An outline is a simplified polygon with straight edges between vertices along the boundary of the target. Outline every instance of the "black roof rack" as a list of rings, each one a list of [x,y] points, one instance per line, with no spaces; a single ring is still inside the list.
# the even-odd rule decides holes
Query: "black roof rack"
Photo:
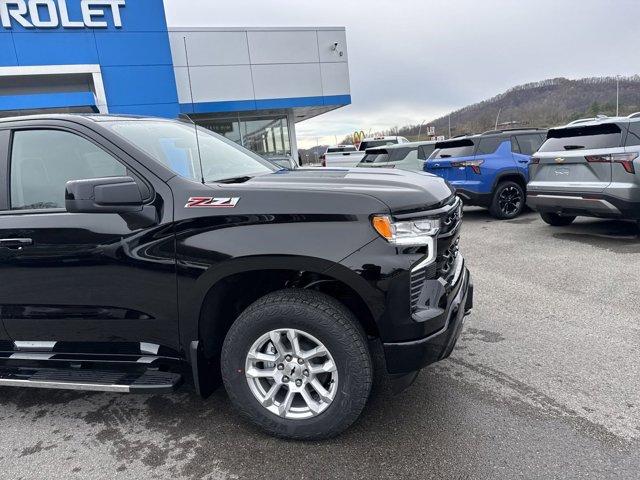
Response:
[[[509,132],[516,131],[544,131],[548,130],[546,128],[532,127],[517,127],[513,128],[509,128],[493,130],[485,131],[480,135],[496,134]]]

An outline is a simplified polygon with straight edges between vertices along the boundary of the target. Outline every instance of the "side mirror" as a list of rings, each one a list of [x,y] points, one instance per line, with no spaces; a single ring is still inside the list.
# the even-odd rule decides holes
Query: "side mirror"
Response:
[[[143,201],[140,189],[132,177],[126,176],[122,177],[114,177],[74,180],[66,183],[65,196],[65,202],[66,210],[71,213],[120,213],[139,212],[143,210]]]

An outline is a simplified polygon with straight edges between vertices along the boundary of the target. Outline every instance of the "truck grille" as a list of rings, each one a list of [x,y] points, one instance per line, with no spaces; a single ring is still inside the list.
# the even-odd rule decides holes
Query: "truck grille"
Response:
[[[436,264],[437,268],[436,270],[437,278],[444,277],[450,273],[453,266],[457,258],[459,250],[459,237],[457,237],[445,251],[437,256],[436,260]]]
[[[455,264],[459,251],[459,239],[458,228],[462,219],[462,202],[458,200],[450,210],[442,214],[441,219],[441,229],[435,247],[437,253],[435,261],[423,267],[411,270],[410,279],[410,304],[412,312],[416,309],[425,281],[448,277]]]
[[[411,309],[414,311],[417,306],[419,299],[425,280],[435,276],[436,267],[434,263],[433,263],[423,268],[411,271],[410,280],[410,301]]]
[[[442,221],[442,225],[440,234],[446,234],[454,230],[458,225],[461,220],[462,216],[462,203],[459,201],[455,208],[443,216]]]

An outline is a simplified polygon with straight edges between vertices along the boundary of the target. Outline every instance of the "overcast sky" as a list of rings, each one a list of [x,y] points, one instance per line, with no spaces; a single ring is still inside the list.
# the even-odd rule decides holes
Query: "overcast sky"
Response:
[[[490,97],[516,85],[561,76],[570,78],[640,74],[640,0],[357,0],[165,0],[168,23],[172,26],[346,26],[350,68],[352,105],[297,124],[298,142],[302,148],[321,143],[330,143],[355,130],[375,131],[436,118],[448,112]]]

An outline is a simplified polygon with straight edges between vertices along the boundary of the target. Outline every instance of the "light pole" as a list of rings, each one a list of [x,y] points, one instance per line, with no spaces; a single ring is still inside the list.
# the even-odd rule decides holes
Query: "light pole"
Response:
[[[619,116],[619,87],[620,75],[617,75],[616,78],[616,116]]]
[[[451,112],[448,116],[448,138],[451,138]]]
[[[493,129],[497,130],[499,118],[499,116],[501,112],[502,107],[500,107],[498,113],[496,117],[495,128]]]
[[[421,124],[420,125],[418,135],[418,139],[416,140],[420,141],[421,139],[421,131],[423,126],[426,121],[427,120],[423,120]]]

